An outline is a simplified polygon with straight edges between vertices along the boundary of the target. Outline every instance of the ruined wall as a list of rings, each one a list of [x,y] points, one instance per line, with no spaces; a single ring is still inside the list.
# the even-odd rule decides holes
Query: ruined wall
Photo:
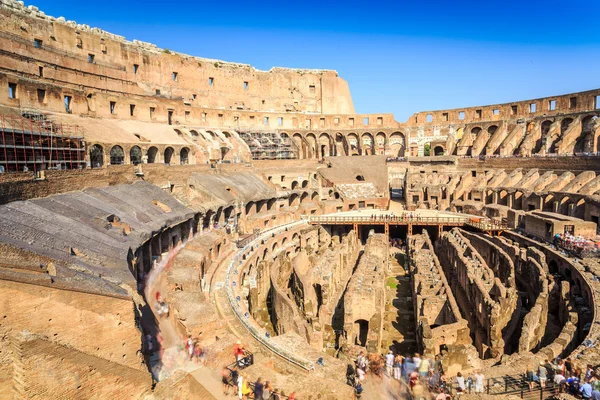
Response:
[[[349,345],[357,345],[366,348],[368,352],[379,352],[381,345],[384,314],[385,296],[384,280],[388,266],[388,245],[386,235],[378,234],[372,234],[367,240],[366,246],[347,288],[344,300],[344,328],[346,339]]]
[[[465,352],[470,347],[471,341],[466,320],[462,318],[459,307],[455,299],[438,259],[433,250],[433,246],[425,230],[422,235],[413,235],[408,237],[408,252],[413,301],[415,312],[416,329],[419,333],[418,338],[421,342],[421,354],[430,357],[440,354],[442,345],[446,346],[446,351],[443,355],[446,367],[453,362],[459,353]],[[468,364],[460,367],[469,368]]]
[[[465,313],[475,337],[475,344],[482,358],[490,357],[495,358],[504,353],[505,345],[503,334],[506,329],[510,330],[513,314],[517,305],[517,296],[514,288],[508,288],[499,280],[481,256],[459,229],[455,229],[444,234],[436,244],[436,252],[448,278],[459,305]]]
[[[26,331],[46,337],[52,341],[118,364],[141,371],[148,370],[140,353],[141,347],[141,333],[137,325],[137,316],[134,310],[134,304],[131,299],[111,297],[50,288],[2,280],[0,284],[3,299],[0,303],[0,313],[5,317],[1,328],[5,335],[15,334],[21,331]]]

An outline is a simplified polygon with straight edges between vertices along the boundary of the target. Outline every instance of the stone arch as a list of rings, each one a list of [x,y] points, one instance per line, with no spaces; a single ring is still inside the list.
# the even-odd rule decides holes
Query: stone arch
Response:
[[[445,150],[443,146],[441,145],[436,145],[433,149],[433,155],[436,156],[441,156],[445,154]]]
[[[158,148],[154,146],[151,146],[147,151],[147,163],[151,164],[152,163],[156,163],[158,160]]]
[[[116,145],[111,148],[110,153],[110,164],[113,165],[119,165],[124,164],[125,157],[124,156],[124,152],[122,147],[118,145]]]
[[[352,132],[347,135],[347,139],[349,148],[349,155],[360,155],[361,149],[360,139],[356,133]]]
[[[189,150],[187,147],[183,147],[180,151],[180,164],[183,165],[189,164]]]
[[[385,133],[383,132],[379,132],[376,134],[375,141],[375,154],[379,154],[381,155],[385,154],[385,150],[387,146],[387,138]]]
[[[101,168],[104,164],[104,150],[102,146],[98,144],[94,144],[90,149],[89,153],[90,163],[91,168]]]
[[[294,241],[298,240],[299,236],[298,233],[294,233],[292,236],[292,241]]]
[[[568,117],[561,120],[561,135],[565,133],[573,121],[574,121],[573,118]]]
[[[273,252],[277,251],[279,247],[278,243],[276,242],[275,242],[272,247],[271,250]]]
[[[250,201],[246,203],[245,208],[246,215],[249,215],[251,212],[255,203],[252,201]]]
[[[303,180],[301,184],[301,187],[304,188],[308,188],[308,184],[309,184],[308,180]]]
[[[129,153],[130,153],[130,163],[134,165],[137,165],[142,163],[142,152],[140,147],[136,145],[135,145],[133,146],[132,146]]]
[[[581,125],[582,129],[581,133],[579,137],[576,142],[574,150],[575,153],[587,153],[594,152],[594,129],[596,125],[598,117],[595,115],[588,115],[582,119]]]
[[[300,203],[303,204],[308,197],[308,192],[303,192],[300,197]]]
[[[164,155],[164,164],[170,165],[171,163],[174,152],[174,150],[173,148],[169,146],[170,147],[165,148]]]
[[[311,196],[311,201],[315,201],[318,197],[318,192],[313,192]]]
[[[498,128],[498,126],[496,125],[492,125],[487,128],[487,132],[491,135],[494,135]]]
[[[303,159],[307,158],[307,152],[306,143],[304,139],[300,133],[294,133],[292,137],[293,140],[298,148],[298,157],[299,159]]]
[[[473,139],[474,139],[481,133],[482,129],[482,128],[478,126],[475,126],[471,128],[470,133]]]
[[[401,132],[394,132],[390,137],[389,141],[389,145],[391,152],[391,156],[396,157],[404,157],[405,153],[405,135]]]
[[[298,189],[298,187],[299,185],[297,181],[292,181],[291,185],[291,189],[294,190]]]
[[[299,204],[299,195],[296,193],[292,193],[289,198],[289,206],[298,206]]]
[[[326,133],[321,133],[319,136],[318,158],[322,158],[326,156],[331,156],[335,155],[333,153],[334,149],[333,149],[331,137]]]
[[[361,135],[362,156],[363,155],[371,155],[375,154],[374,147],[374,141],[373,136],[368,132],[366,132]]]
[[[308,154],[307,158],[318,158],[317,143],[318,143],[315,134],[309,132],[306,136],[306,140],[308,144]]]
[[[288,239],[287,237],[283,237],[281,244],[283,246],[287,243]]]

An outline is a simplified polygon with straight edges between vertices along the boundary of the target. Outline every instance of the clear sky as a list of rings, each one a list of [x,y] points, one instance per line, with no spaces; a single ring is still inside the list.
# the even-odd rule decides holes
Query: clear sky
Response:
[[[191,55],[249,64],[266,71],[273,66],[334,69],[349,83],[357,113],[393,113],[398,121],[405,121],[413,112],[508,102],[600,88],[600,0],[425,0],[384,2],[348,1],[329,2],[321,0],[279,1],[197,1],[34,0],[33,4],[49,15],[59,16],[124,36],[129,40],[137,39]]]

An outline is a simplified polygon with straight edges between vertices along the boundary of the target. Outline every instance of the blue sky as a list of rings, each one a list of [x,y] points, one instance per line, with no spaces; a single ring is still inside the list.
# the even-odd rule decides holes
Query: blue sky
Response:
[[[273,66],[334,69],[349,83],[357,113],[392,112],[398,121],[405,121],[413,112],[507,102],[600,88],[600,0],[478,0],[369,2],[359,1],[332,2],[308,0],[302,1],[156,1],[127,1],[35,0],[34,4],[49,15],[60,16],[127,37],[154,43],[158,46],[197,56],[247,63],[266,71]]]

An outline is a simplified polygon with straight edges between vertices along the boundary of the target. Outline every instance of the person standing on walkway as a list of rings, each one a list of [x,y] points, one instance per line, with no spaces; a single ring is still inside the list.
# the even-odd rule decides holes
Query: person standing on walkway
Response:
[[[262,399],[264,390],[264,386],[262,382],[262,378],[259,377],[255,383],[254,390],[254,398],[258,400]]]
[[[386,358],[386,370],[388,377],[392,378],[393,376],[394,356],[392,352],[393,351],[389,351],[385,358]]]
[[[545,367],[543,362],[540,362],[539,365],[538,375],[540,383],[540,385],[543,389],[546,385],[547,375],[547,371]]]
[[[478,369],[474,375],[475,381],[475,393],[483,393],[484,389],[484,382],[485,378],[483,374]]]
[[[226,366],[222,369],[221,373],[222,381],[222,386],[223,394],[225,395],[229,395],[229,388],[230,384],[229,383],[230,373]]]
[[[402,356],[399,354],[397,354],[394,359],[394,379],[399,380],[401,379],[401,374]]]

